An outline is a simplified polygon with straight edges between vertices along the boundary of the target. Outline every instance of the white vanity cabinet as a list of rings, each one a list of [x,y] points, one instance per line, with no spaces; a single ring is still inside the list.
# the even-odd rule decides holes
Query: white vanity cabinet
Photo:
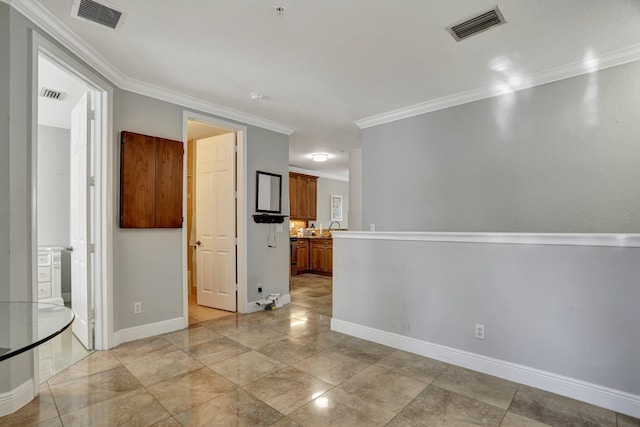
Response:
[[[65,305],[61,293],[61,269],[62,265],[61,258],[62,247],[39,247],[37,258],[37,283],[38,301],[41,302]]]

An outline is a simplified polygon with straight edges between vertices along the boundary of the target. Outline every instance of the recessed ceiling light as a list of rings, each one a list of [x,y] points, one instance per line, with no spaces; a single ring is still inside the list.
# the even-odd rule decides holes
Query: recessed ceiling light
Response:
[[[328,155],[330,154],[322,153],[314,153],[310,155],[310,156],[313,161],[320,162],[324,162],[328,160],[330,156]]]
[[[254,101],[260,101],[263,99],[263,95],[259,93],[255,92],[249,94],[250,98],[250,99]]]
[[[274,6],[274,8],[275,12],[279,15],[281,15],[285,13],[286,9],[284,6]]]

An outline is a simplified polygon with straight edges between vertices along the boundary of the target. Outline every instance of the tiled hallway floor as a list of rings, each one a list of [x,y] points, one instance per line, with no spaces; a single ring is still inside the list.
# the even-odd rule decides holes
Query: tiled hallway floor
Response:
[[[148,426],[269,426],[545,426],[640,426],[640,421],[606,410],[514,383],[334,332],[329,327],[331,280],[320,276],[304,275],[292,279],[292,304],[282,309],[245,315],[230,315],[200,322],[186,330],[124,344],[109,351],[96,352],[43,384],[40,397],[12,415],[0,419],[0,426]]]

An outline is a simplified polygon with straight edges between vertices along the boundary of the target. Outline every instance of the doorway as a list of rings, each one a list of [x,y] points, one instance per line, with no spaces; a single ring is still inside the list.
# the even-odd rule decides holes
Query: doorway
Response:
[[[184,298],[185,326],[195,323],[228,315],[232,312],[243,311],[245,269],[244,264],[244,229],[245,205],[244,201],[245,183],[243,178],[244,162],[245,127],[189,112],[184,112],[184,138],[186,149],[185,207],[187,228],[183,230],[185,272],[184,277]]]
[[[43,381],[86,356],[94,349],[108,348],[111,328],[108,323],[110,307],[105,289],[109,289],[110,267],[108,245],[111,228],[108,222],[111,196],[106,190],[111,187],[106,178],[110,176],[107,153],[111,152],[110,122],[111,89],[105,83],[44,39],[34,34],[33,65],[33,141],[32,149],[34,212],[32,223],[34,255],[33,269],[34,273],[33,301],[67,305],[77,314],[72,327],[39,349],[35,362],[38,382]]]

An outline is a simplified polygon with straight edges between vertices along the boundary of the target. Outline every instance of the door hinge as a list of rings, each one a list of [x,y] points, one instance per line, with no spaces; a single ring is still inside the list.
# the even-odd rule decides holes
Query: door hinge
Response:
[[[94,323],[96,318],[96,313],[95,309],[92,309],[90,313],[90,318]]]
[[[88,113],[88,119],[91,120],[95,120],[96,118],[96,114],[95,110],[89,110]]]
[[[89,186],[94,187],[95,187],[96,183],[96,181],[95,176],[90,176],[88,182]]]
[[[238,199],[238,192],[236,191],[234,191],[234,199]]]
[[[233,240],[234,245],[238,246],[236,245],[238,245],[238,240],[239,239],[235,238]]]
[[[88,245],[89,253],[95,253],[95,244],[92,243]]]
[[[237,153],[238,151],[238,147],[236,144],[234,147],[234,152]]]
[[[235,287],[236,293],[238,290],[238,285],[236,282]]]

